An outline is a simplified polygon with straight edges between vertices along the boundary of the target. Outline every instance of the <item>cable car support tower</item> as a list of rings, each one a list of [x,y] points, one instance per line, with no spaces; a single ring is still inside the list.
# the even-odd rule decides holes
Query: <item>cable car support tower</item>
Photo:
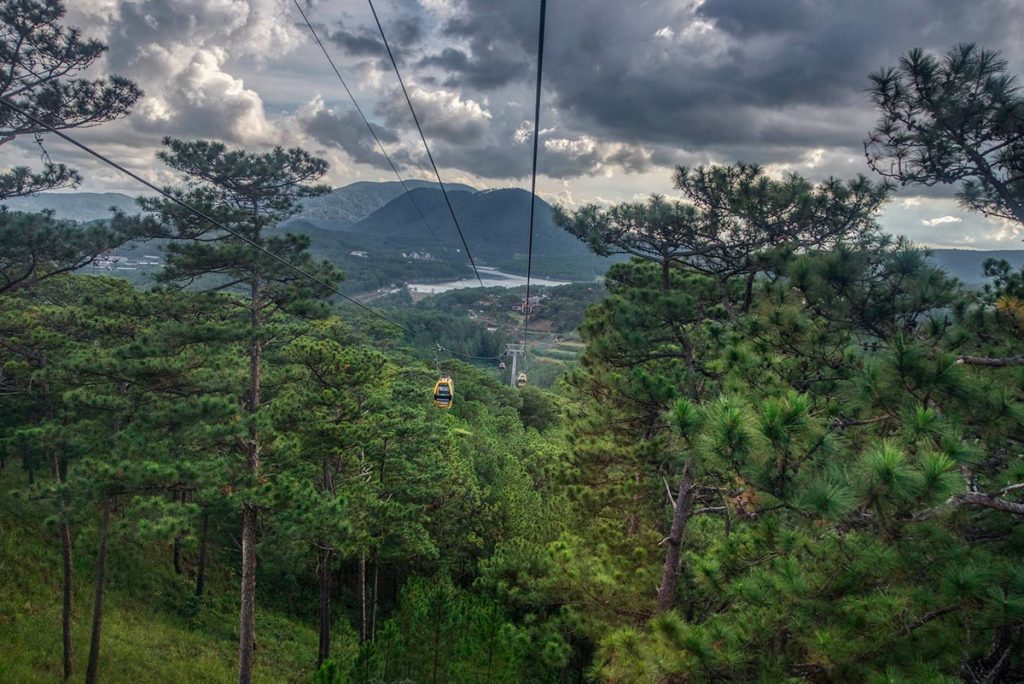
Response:
[[[510,386],[514,388],[517,386],[517,380],[518,376],[517,369],[519,356],[525,354],[525,344],[506,344],[506,353],[512,356],[511,367]]]

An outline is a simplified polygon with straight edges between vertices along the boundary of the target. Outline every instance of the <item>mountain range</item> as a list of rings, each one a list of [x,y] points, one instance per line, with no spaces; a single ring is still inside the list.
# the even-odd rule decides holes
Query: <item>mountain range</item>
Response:
[[[469,261],[444,197],[435,183],[409,179],[407,195],[399,182],[358,182],[337,188],[324,195],[304,200],[301,211],[283,225],[289,231],[309,235],[315,252],[349,271],[366,272],[377,268],[401,275],[403,271],[390,261],[415,266],[409,276],[469,275]],[[479,191],[465,184],[446,185],[451,204],[477,266],[489,266],[520,275],[526,272],[530,193],[513,188]],[[533,240],[533,272],[536,276],[572,280],[590,280],[603,274],[611,260],[595,256],[586,246],[553,224],[551,206],[538,197]],[[133,197],[116,193],[60,192],[7,200],[6,204],[11,210],[30,211],[52,210],[56,217],[81,222],[108,218],[112,206],[131,213],[138,210]],[[982,263],[988,258],[1006,259],[1016,268],[1024,267],[1024,250],[977,251],[954,249],[933,249],[932,258],[937,265],[970,286],[983,283]],[[436,265],[432,270],[426,266],[429,261]],[[387,283],[376,278],[365,281]]]

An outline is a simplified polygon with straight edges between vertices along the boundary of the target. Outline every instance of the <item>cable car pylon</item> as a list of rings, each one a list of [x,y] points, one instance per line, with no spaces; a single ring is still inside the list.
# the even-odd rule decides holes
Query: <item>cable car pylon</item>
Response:
[[[523,387],[526,383],[526,377],[525,373],[517,373],[519,356],[525,354],[525,344],[506,344],[506,353],[512,356],[510,379],[510,387]],[[520,376],[522,376],[522,382],[520,385]]]

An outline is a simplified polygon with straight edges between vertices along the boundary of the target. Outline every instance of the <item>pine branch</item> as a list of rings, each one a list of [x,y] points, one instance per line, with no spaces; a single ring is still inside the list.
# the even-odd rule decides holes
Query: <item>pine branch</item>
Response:
[[[963,355],[958,357],[956,363],[959,365],[970,365],[990,367],[1008,367],[1024,365],[1024,356],[994,357],[982,357]]]

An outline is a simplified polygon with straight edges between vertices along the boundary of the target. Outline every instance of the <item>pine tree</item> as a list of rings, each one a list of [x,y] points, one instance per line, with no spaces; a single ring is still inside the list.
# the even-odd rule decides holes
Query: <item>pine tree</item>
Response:
[[[241,293],[238,302],[245,318],[225,317],[225,331],[246,347],[248,359],[247,388],[238,395],[246,407],[248,436],[239,445],[251,487],[260,481],[266,439],[261,436],[261,408],[265,402],[263,383],[265,347],[276,339],[276,326],[281,315],[316,312],[309,304],[330,294],[326,289],[260,250],[265,250],[331,284],[340,276],[329,264],[314,262],[308,252],[309,238],[271,234],[276,225],[298,210],[298,199],[325,193],[328,188],[312,184],[326,172],[326,162],[297,149],[254,154],[228,149],[219,143],[167,139],[159,158],[183,177],[185,185],[169,190],[175,197],[199,209],[232,230],[230,235],[174,202],[161,198],[140,199],[141,206],[154,214],[142,223],[151,235],[169,238],[166,268],[160,277],[162,281],[191,283],[206,276],[205,284],[220,290],[233,289]],[[239,682],[251,683],[255,642],[255,607],[257,503],[251,499],[242,504],[242,566],[239,661]]]
[[[870,95],[881,117],[865,143],[865,155],[870,166],[877,172],[904,185],[958,185],[960,204],[973,211],[1024,223],[1024,99],[1006,61],[998,52],[963,43],[939,57],[919,48],[906,53],[897,67],[884,69],[871,75]]]
[[[60,23],[67,9],[60,0],[3,0],[0,4],[0,70],[0,96],[58,130],[92,126],[125,117],[143,93],[136,84],[120,76],[91,80],[78,77],[105,53],[106,46],[95,40],[83,40],[79,29],[63,27]],[[62,164],[47,163],[41,173],[33,173],[26,167],[18,167],[0,174],[0,200],[75,185],[81,180],[78,173]],[[41,136],[49,131],[0,103],[0,145],[9,143],[21,136],[35,136],[42,146]]]

